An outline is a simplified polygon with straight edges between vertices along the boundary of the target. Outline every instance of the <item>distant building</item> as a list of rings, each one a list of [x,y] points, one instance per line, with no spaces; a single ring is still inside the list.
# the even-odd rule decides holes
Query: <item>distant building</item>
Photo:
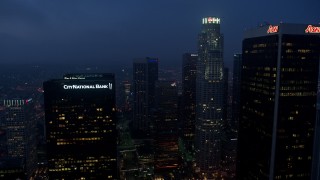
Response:
[[[125,80],[120,83],[119,92],[118,90],[119,96],[118,96],[119,98],[118,103],[119,107],[117,107],[119,111],[123,113],[127,113],[131,112],[132,108],[131,100],[132,102],[131,96],[132,98],[131,91],[131,83],[129,81]]]
[[[223,48],[223,36],[220,31],[220,19],[215,17],[206,17],[202,19],[202,28],[198,38],[198,62],[197,66],[196,105],[196,131],[195,140],[196,160],[197,172],[205,177],[211,178],[217,174],[220,167],[221,153],[221,142],[224,119],[223,121],[224,113],[224,99],[225,95],[224,90],[224,81]]]
[[[113,74],[68,74],[62,79],[51,80],[44,82],[44,97],[46,126],[47,148],[49,179],[118,179],[117,166],[117,143],[115,99],[115,78]]]
[[[28,179],[24,167],[24,162],[20,160],[16,159],[9,158],[7,159],[1,158],[0,163],[0,179],[15,179],[13,180],[20,179]]]
[[[0,149],[0,177],[7,178],[30,178],[34,172],[36,168],[37,163],[36,144],[37,146],[36,137],[36,120],[34,108],[32,99],[6,99],[1,101],[0,114],[0,136],[1,142]]]
[[[319,72],[320,42],[320,25],[289,24],[283,23],[278,25],[272,25],[260,27],[246,31],[243,39],[241,82],[241,93],[239,126],[237,176],[238,179],[310,179],[312,162],[316,115],[318,76]]]
[[[318,94],[317,112],[317,116],[315,128],[314,145],[313,149],[312,164],[312,171],[311,180],[316,180],[320,179],[320,142],[320,111],[319,96]],[[318,86],[320,85],[319,83]],[[319,89],[319,87],[317,88]],[[318,91],[319,94],[319,90]]]
[[[155,178],[173,179],[171,178],[179,179],[179,174],[180,160],[178,144],[179,137],[178,130],[178,93],[177,86],[176,82],[170,81],[156,81],[156,99],[155,103],[156,107],[155,118],[155,137],[154,135],[155,145],[154,166]]]
[[[133,65],[133,94],[134,92],[133,99],[133,128],[136,134],[140,134],[137,136],[150,137],[151,138],[154,124],[153,116],[155,101],[155,83],[158,79],[158,58],[152,58],[146,57],[148,58],[134,60]]]
[[[123,116],[126,120],[131,121],[133,117],[132,114],[133,106],[132,101],[133,103],[133,94],[132,89],[133,91],[132,82],[132,75],[133,75],[132,71],[132,67],[128,68],[124,68],[120,70],[122,71],[115,73],[117,74],[116,81],[116,103],[118,115]]]
[[[238,126],[240,107],[240,87],[241,89],[240,82],[241,78],[242,60],[242,54],[236,54],[234,55],[233,64],[233,83],[232,88],[233,86],[232,93],[232,116],[231,125],[232,131],[237,132],[238,130]]]
[[[183,53],[182,66],[182,105],[181,109],[182,111],[181,115],[182,119],[182,135],[187,151],[192,152],[194,149],[195,127],[196,107],[196,80],[197,70],[196,68],[198,60],[198,54],[194,53],[185,53],[184,55]]]
[[[229,95],[229,68],[224,67],[223,78],[224,76],[224,89],[223,106],[223,116],[224,124],[226,124],[227,126],[229,116],[228,113],[229,103],[228,105]],[[229,127],[229,124],[228,125]]]

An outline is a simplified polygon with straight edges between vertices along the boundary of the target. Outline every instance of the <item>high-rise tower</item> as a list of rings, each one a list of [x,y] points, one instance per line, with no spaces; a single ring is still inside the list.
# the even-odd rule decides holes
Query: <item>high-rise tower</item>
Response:
[[[240,107],[240,83],[241,77],[242,59],[242,54],[234,54],[233,69],[233,80],[232,99],[232,113],[231,128],[233,132],[237,132],[238,130],[238,123]]]
[[[186,146],[186,150],[190,152],[194,149],[195,128],[196,102],[196,76],[197,72],[196,69],[198,58],[198,54],[194,53],[185,53],[184,55],[183,53],[182,72],[182,116],[181,114],[182,120],[182,135],[184,142]]]
[[[154,158],[155,164],[154,166],[155,178],[162,178],[166,179],[173,178],[179,178],[178,174],[180,165],[180,161],[178,145],[178,95],[178,91],[176,82],[162,80],[156,82],[156,96],[155,103],[156,107],[155,120],[155,138],[154,136],[155,144],[155,153]]]
[[[46,127],[49,179],[117,179],[117,138],[115,108],[115,80],[113,74],[70,74],[64,76],[64,79],[52,80],[44,82],[44,96]]]
[[[241,78],[241,91],[238,146],[237,165],[237,179],[310,179],[313,153],[313,142],[315,131],[318,77],[319,69],[320,47],[320,25],[289,24],[283,23],[278,25],[274,25],[260,27],[246,31],[244,35],[243,46],[242,52],[243,56]]]
[[[143,136],[148,137],[152,136],[152,131],[154,124],[153,120],[152,115],[154,111],[155,101],[155,83],[158,79],[158,59],[154,58],[150,58],[146,57],[148,58],[134,60],[133,67],[133,94],[134,92],[133,99],[133,125],[135,132]]]
[[[0,173],[1,177],[7,179],[14,178],[9,174],[13,175],[16,173],[17,169],[21,169],[25,175],[25,177],[19,175],[15,178],[29,179],[34,172],[36,168],[37,159],[36,156],[36,131],[35,133],[36,125],[36,116],[34,108],[34,103],[32,98],[26,99],[22,99],[5,99],[0,102],[0,124],[1,130],[0,134],[4,135],[4,143],[5,147],[0,156],[0,170],[8,170]],[[12,166],[12,168],[16,168],[16,170],[9,170],[10,166]],[[1,169],[4,164],[5,168]],[[4,145],[1,143],[0,147]]]
[[[197,75],[196,98],[196,138],[195,142],[196,158],[196,166],[198,167],[198,171],[206,176],[211,177],[219,168],[221,156],[221,139],[223,123],[224,87],[224,78],[223,73],[224,69],[223,62],[223,36],[220,32],[220,19],[213,17],[207,17],[202,19],[202,29],[198,37],[198,56]]]

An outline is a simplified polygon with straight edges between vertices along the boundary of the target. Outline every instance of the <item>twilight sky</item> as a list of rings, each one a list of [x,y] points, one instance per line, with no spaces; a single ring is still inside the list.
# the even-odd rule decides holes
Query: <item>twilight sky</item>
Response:
[[[241,51],[242,34],[245,29],[255,27],[264,22],[275,24],[280,22],[297,23],[320,23],[320,0],[270,0],[266,1],[252,0],[0,0],[0,63],[12,62],[17,63],[53,63],[104,64],[108,66],[118,65],[131,66],[132,59],[147,56],[160,58],[160,66],[178,67],[181,63],[181,57],[184,52],[197,52],[197,35],[201,27],[201,18],[207,16],[221,17],[221,30],[225,37],[225,61],[227,66],[231,66],[233,54]]]

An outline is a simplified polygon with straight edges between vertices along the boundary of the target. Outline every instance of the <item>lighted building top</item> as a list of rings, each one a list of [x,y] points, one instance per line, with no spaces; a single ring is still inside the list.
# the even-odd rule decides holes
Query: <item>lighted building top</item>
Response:
[[[72,74],[68,74],[64,75],[64,79],[79,80],[89,80],[100,79],[113,78],[114,76],[114,74],[110,73],[74,73]]]
[[[320,24],[299,24],[283,23],[279,23],[281,24],[269,25],[261,26],[256,28],[248,29],[248,30],[244,32],[244,38],[248,38],[264,36],[272,35],[277,34],[290,34],[309,35],[320,35]]]
[[[220,24],[220,18],[212,17],[206,17],[202,19],[202,24]]]
[[[30,99],[6,99],[2,100],[2,103],[0,103],[0,107],[2,105],[6,107],[20,107],[25,105],[26,104],[30,103],[32,100],[32,98],[28,98]]]

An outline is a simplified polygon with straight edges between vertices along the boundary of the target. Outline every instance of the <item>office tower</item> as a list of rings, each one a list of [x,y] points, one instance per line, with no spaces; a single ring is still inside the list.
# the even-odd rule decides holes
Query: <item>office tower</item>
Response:
[[[319,118],[320,113],[320,109],[319,98],[320,98],[318,95],[317,106],[317,118],[315,128],[314,145],[312,160],[312,171],[311,180],[316,180],[320,179],[320,142],[320,116]],[[319,84],[317,85],[319,86]],[[319,89],[319,87],[317,88]]]
[[[154,168],[155,178],[173,179],[179,179],[178,173],[179,171],[180,162],[178,144],[178,95],[177,86],[176,82],[168,81],[156,81],[156,99],[155,103],[156,111],[154,115],[155,119],[155,138],[154,136],[155,143]]]
[[[155,92],[155,83],[158,79],[158,59],[152,58],[146,57],[148,58],[134,60],[133,65],[133,91],[134,95],[133,100],[133,127],[135,132],[138,136],[149,137],[152,135],[152,131],[154,124],[153,118],[152,118],[154,110]]]
[[[202,19],[202,29],[198,37],[198,55],[197,74],[196,97],[196,139],[195,143],[197,172],[205,176],[210,177],[214,174],[216,174],[219,167],[221,156],[221,139],[223,123],[224,86],[223,63],[223,36],[220,32],[220,19],[213,17],[207,17]]]
[[[229,90],[229,70],[228,68],[224,68],[224,84],[223,111],[223,129],[221,133],[221,153],[220,170],[219,172],[221,173],[219,178],[233,179],[235,176],[235,166],[236,158],[235,160],[236,148],[236,141],[237,141],[233,131],[232,132],[231,117],[231,93]]]
[[[237,132],[238,130],[239,113],[240,109],[240,83],[241,77],[242,59],[242,54],[234,54],[233,65],[233,80],[232,99],[232,115],[231,128],[233,132]]]
[[[115,78],[113,74],[69,74],[64,76],[64,79],[57,79],[44,82],[44,97],[46,128],[48,165],[49,179],[117,179],[117,140],[115,108]]]
[[[123,68],[119,73],[118,71],[117,76],[116,83],[117,81],[116,92],[116,102],[117,110],[124,118],[128,120],[132,120],[133,116],[132,115],[132,111],[133,107],[132,103],[133,99],[132,86],[132,66],[131,69]]]
[[[24,162],[22,162],[18,160],[8,159],[3,159],[3,157],[0,161],[0,179],[28,179],[26,176],[25,171],[23,167],[24,167]]]
[[[241,55],[238,54],[234,55],[234,65],[233,69],[234,69],[232,85],[233,86],[232,97],[232,102],[230,106],[229,101],[229,94],[228,97],[224,97],[226,102],[225,106],[227,109],[226,115],[227,121],[225,124],[224,130],[225,136],[226,137],[223,142],[222,159],[223,172],[227,175],[223,176],[227,179],[234,179],[236,173],[236,169],[237,139],[237,121],[239,114],[239,110],[240,92],[239,87],[240,89],[239,83],[240,85],[239,72],[241,66],[239,57],[241,57]],[[225,91],[229,90],[225,86]],[[232,109],[232,113],[230,115],[230,109]],[[227,74],[227,72],[224,73]]]
[[[36,125],[36,121],[34,108],[32,99],[22,99],[5,99],[1,101],[0,109],[1,113],[1,123],[0,121],[1,128],[0,137],[3,144],[1,145],[2,152],[0,155],[0,164],[1,174],[2,178],[24,178],[29,179],[36,168],[37,163],[36,154],[36,131],[35,133]]]
[[[229,101],[228,102],[229,98],[229,83],[228,85],[229,81],[229,68],[226,68],[225,66],[223,74],[224,80],[224,89],[223,106],[223,117],[225,124],[229,126],[230,125],[226,123],[230,123],[226,121],[228,121],[228,116],[229,110],[228,112],[229,103],[228,105]]]
[[[182,136],[185,144],[186,150],[190,152],[193,151],[194,147],[195,126],[196,104],[196,67],[198,58],[198,54],[192,53],[185,53],[184,55],[183,53],[182,72],[182,108],[181,106],[182,114],[182,125],[183,127],[182,132]]]
[[[320,28],[312,25],[294,24],[289,24],[283,23],[278,25],[265,26],[246,31],[244,35],[242,55],[241,90],[238,149],[237,172],[237,179],[310,179],[313,150],[313,145],[316,116],[317,92],[320,50]]]
[[[132,99],[131,98],[131,83],[127,80],[125,80],[120,83],[119,91],[118,91],[119,93],[118,98],[119,96],[118,105],[118,111],[119,111],[125,114],[131,111],[132,110],[131,103]]]

